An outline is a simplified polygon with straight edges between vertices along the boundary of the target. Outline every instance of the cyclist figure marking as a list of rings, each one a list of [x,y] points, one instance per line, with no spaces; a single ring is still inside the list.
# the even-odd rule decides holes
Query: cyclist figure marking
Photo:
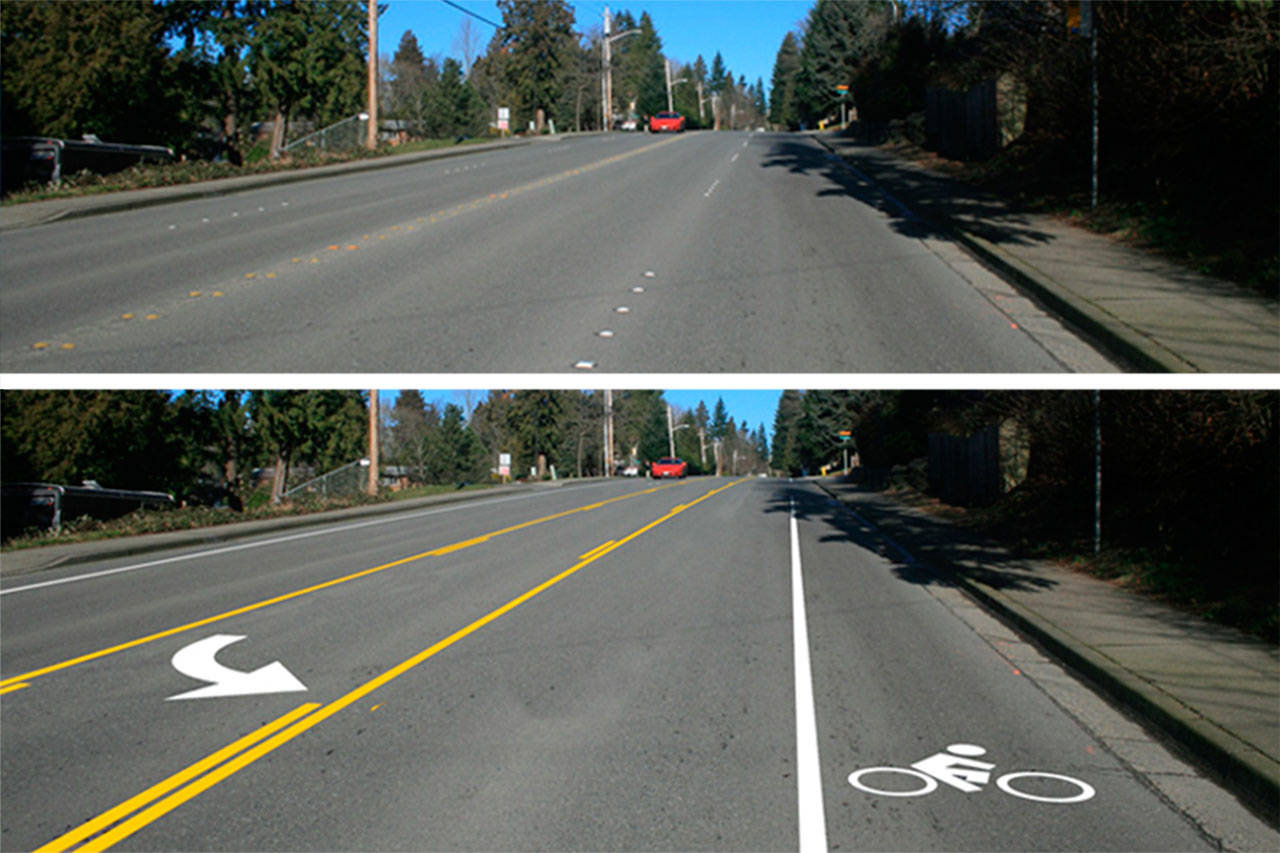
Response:
[[[917,797],[937,791],[939,781],[966,793],[974,793],[990,782],[995,764],[977,759],[986,754],[986,748],[973,744],[959,743],[948,746],[946,750],[915,762],[908,767],[881,766],[858,769],[849,775],[848,780],[851,785],[869,794],[894,797]],[[1018,771],[1004,774],[995,780],[998,788],[1006,794],[1035,802],[1062,804],[1079,803],[1090,799],[1097,793],[1091,785],[1073,777],[1039,771]],[[1014,781],[1022,779],[1052,780],[1076,789],[1076,793],[1063,796],[1049,796],[1022,790],[1014,786]],[[877,788],[863,780],[866,776],[909,776],[923,786],[912,789]]]
[[[911,767],[922,772],[935,779],[967,793],[977,792],[991,780],[991,771],[996,764],[977,760],[977,756],[985,755],[986,751],[984,747],[968,744],[954,744],[947,747],[947,752],[940,752],[912,764]]]

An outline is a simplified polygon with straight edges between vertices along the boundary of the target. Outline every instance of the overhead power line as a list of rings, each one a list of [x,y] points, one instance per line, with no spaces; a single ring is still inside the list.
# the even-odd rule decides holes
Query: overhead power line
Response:
[[[441,2],[494,27],[500,30],[504,29],[503,25],[494,22],[466,8],[451,0],[441,0]]]

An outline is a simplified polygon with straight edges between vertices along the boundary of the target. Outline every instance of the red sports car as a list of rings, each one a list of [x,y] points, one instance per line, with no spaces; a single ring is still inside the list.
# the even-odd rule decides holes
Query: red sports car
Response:
[[[688,465],[683,459],[666,457],[668,458],[662,458],[653,463],[652,468],[652,476],[655,478],[683,478],[687,476]]]
[[[683,115],[673,112],[662,112],[651,117],[649,124],[650,133],[656,133],[665,131],[676,132],[684,132],[686,125],[686,119]]]

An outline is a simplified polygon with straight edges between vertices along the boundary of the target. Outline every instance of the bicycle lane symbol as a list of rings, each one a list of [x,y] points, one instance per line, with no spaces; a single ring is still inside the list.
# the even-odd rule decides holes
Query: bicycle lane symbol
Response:
[[[936,790],[940,781],[965,793],[978,792],[991,781],[995,764],[977,759],[986,754],[986,749],[978,745],[961,743],[948,746],[946,751],[937,753],[914,763],[909,767],[879,766],[859,769],[849,775],[848,780],[852,786],[869,794],[896,797],[913,797],[926,795]],[[1097,791],[1088,783],[1070,776],[1039,771],[1019,771],[1001,775],[995,781],[998,788],[1009,795],[1037,802],[1067,804],[1083,802],[1092,798]],[[1045,796],[1018,789],[1013,783],[1024,779],[1039,779],[1060,782],[1077,789],[1076,793],[1066,796]],[[911,776],[921,781],[924,786],[909,790],[888,790],[875,787],[863,781],[864,777],[876,774],[894,774]]]

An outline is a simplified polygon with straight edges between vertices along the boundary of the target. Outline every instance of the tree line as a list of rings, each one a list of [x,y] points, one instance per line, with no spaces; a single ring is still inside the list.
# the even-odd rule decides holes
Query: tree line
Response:
[[[367,392],[334,390],[205,390],[176,393],[148,390],[53,391],[9,390],[0,393],[4,421],[0,436],[0,464],[6,482],[47,482],[71,484],[93,479],[108,487],[170,491],[181,499],[196,503],[278,500],[302,471],[319,475],[368,456],[369,400]],[[381,464],[407,469],[411,480],[422,484],[489,481],[501,453],[511,453],[513,476],[548,476],[553,465],[559,476],[600,476],[604,469],[604,393],[599,391],[534,390],[471,392],[464,405],[426,400],[417,390],[405,390],[390,407],[380,407]],[[672,409],[676,451],[690,462],[691,473],[745,474],[766,471],[768,461],[763,424],[753,431],[729,417],[722,399],[710,413],[704,403],[690,411]],[[660,390],[615,391],[613,398],[615,459],[641,466],[669,454],[667,404]]]
[[[927,455],[929,432],[966,435],[992,425],[1013,425],[1027,454],[1019,483],[1004,494],[990,510],[999,531],[1042,549],[1049,543],[1073,553],[1090,553],[1095,519],[1095,426],[1101,433],[1101,526],[1106,547],[1139,551],[1160,567],[1161,581],[1171,589],[1189,579],[1203,587],[1230,591],[1242,608],[1250,595],[1268,594],[1273,622],[1280,543],[1276,514],[1280,506],[1280,395],[1274,391],[1103,391],[1096,397],[1087,391],[817,391],[786,391],[779,402],[773,433],[772,466],[780,472],[801,475],[841,461],[840,430],[849,430],[862,467],[859,475],[872,486],[885,482],[891,468],[905,473]]]
[[[369,38],[366,3],[355,0],[95,0],[62,4],[16,0],[0,5],[0,92],[0,123],[6,135],[46,135],[76,138],[89,132],[111,141],[167,144],[189,157],[223,157],[238,165],[250,156],[278,153],[291,131],[301,120],[322,128],[364,109]],[[601,128],[602,22],[580,31],[566,0],[498,0],[503,24],[478,56],[470,18],[464,19],[459,37],[460,57],[425,57],[413,33],[407,31],[390,60],[380,63],[383,116],[405,122],[414,136],[445,138],[486,133],[500,105],[511,109],[512,129],[552,122],[560,129],[588,130]],[[709,67],[700,55],[693,63],[672,61],[676,107],[690,117],[690,126],[748,126],[763,121],[765,86],[734,77],[718,52]],[[666,108],[665,55],[649,14],[618,13],[614,33],[634,28],[638,33],[613,44],[615,113],[647,116]],[[272,122],[270,147],[255,148],[257,126]]]
[[[604,22],[588,24],[583,30],[566,0],[498,0],[504,26],[493,35],[483,53],[472,58],[466,45],[473,41],[470,22],[464,20],[459,38],[463,48],[462,59],[424,57],[415,35],[407,30],[388,66],[389,115],[410,123],[416,131],[426,136],[477,132],[494,120],[498,105],[510,108],[513,131],[533,124],[537,130],[548,124],[578,131],[601,129],[603,118],[601,84]],[[645,118],[667,109],[666,62],[671,59],[672,108],[688,117],[689,128],[732,127],[743,128],[762,124],[766,108],[763,80],[751,84],[742,76],[735,78],[718,51],[709,65],[700,54],[692,63],[665,56],[660,36],[648,12],[619,11],[612,19],[611,34],[634,33],[613,43],[611,59],[614,117],[636,118],[641,127]]]
[[[1194,242],[1223,271],[1257,269],[1256,257],[1275,258],[1275,235],[1280,228],[1280,123],[1275,106],[1280,100],[1280,17],[1273,2],[1095,2],[1090,5],[1097,41],[1099,191],[1103,199],[1135,205],[1148,212],[1154,230]],[[840,86],[848,86],[847,104],[856,108],[861,132],[879,140],[887,127],[919,144],[932,144],[924,117],[928,86],[962,92],[982,81],[997,80],[997,109],[1003,145],[988,176],[1024,200],[1089,200],[1093,128],[1091,39],[1083,33],[1082,3],[1056,0],[962,2],[958,0],[922,0],[851,3],[817,0],[799,32],[786,34],[779,48],[771,80],[769,117],[776,125],[797,128],[840,116]],[[1277,274],[1273,260],[1258,281],[1273,293]]]

